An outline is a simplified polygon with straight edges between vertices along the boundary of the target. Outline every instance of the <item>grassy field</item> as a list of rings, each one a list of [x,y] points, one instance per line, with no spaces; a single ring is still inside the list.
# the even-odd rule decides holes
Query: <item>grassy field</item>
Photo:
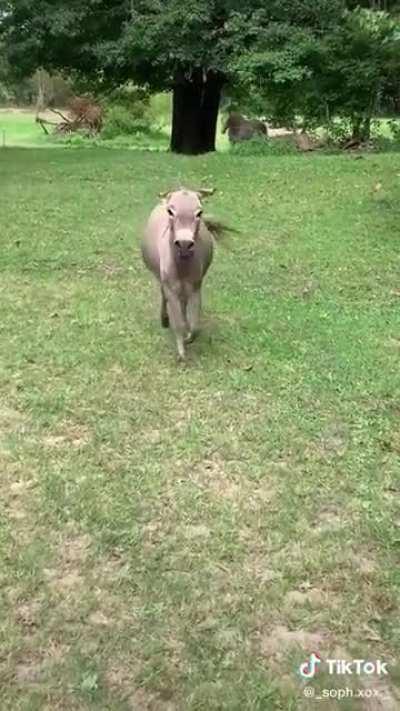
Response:
[[[332,698],[320,702],[325,710],[394,711],[400,707],[399,684],[400,403],[399,164],[397,155],[246,158],[224,154],[192,159],[163,154],[100,150],[42,150],[0,150],[1,329],[0,348],[0,667],[2,711],[42,711],[94,709],[117,711],[291,711],[317,708],[318,702],[304,695],[331,690]],[[220,246],[206,284],[203,333],[191,348],[188,366],[178,367],[172,337],[158,326],[158,291],[141,264],[138,249],[139,229],[159,192],[179,184],[216,186],[217,192],[207,205],[210,212],[241,230]],[[306,692],[296,669],[313,651],[325,658],[384,660],[390,673],[383,677],[329,676],[321,670]],[[344,686],[350,690],[341,702],[332,697]]]

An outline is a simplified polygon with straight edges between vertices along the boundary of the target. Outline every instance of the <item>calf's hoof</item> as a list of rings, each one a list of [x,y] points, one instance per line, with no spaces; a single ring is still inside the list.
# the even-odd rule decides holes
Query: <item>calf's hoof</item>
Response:
[[[162,315],[161,318],[161,326],[164,328],[169,328],[169,319],[168,315]]]
[[[183,343],[182,343],[178,345],[177,357],[178,363],[183,364],[186,362],[186,351]]]
[[[191,344],[197,338],[198,332],[196,331],[192,331],[194,332],[189,332],[185,339],[185,344]]]

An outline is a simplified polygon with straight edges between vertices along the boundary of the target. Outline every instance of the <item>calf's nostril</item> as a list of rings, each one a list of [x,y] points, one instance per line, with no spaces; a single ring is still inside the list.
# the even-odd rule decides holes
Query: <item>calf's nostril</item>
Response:
[[[193,240],[185,239],[181,240],[177,238],[174,242],[175,247],[183,254],[187,254],[193,250],[194,246],[194,242]]]

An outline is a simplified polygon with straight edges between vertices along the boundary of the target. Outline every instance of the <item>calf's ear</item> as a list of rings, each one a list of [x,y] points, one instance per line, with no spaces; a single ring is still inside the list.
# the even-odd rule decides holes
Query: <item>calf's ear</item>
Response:
[[[215,193],[215,188],[203,188],[196,191],[197,194],[200,199],[203,199],[212,195]]]

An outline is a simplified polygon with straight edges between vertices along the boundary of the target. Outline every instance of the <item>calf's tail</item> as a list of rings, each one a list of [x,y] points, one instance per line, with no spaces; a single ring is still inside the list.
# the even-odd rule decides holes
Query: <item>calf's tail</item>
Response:
[[[209,231],[217,241],[222,239],[229,233],[238,233],[240,232],[236,229],[227,225],[222,222],[211,217],[204,217],[203,220],[205,225]]]

